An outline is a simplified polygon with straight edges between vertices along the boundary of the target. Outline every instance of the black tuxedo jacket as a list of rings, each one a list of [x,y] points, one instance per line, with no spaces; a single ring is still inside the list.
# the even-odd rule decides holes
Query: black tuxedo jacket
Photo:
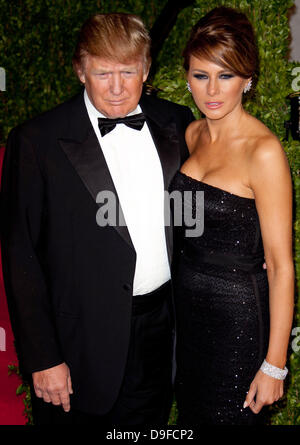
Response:
[[[1,199],[2,220],[1,229],[4,280],[20,364],[23,371],[29,373],[49,368],[64,362],[69,365],[74,392],[72,405],[84,411],[103,414],[110,410],[118,394],[124,371],[129,341],[133,279],[135,268],[136,254],[126,226],[100,227],[96,222],[97,207],[96,196],[100,190],[109,190],[117,194],[101,149],[87,113],[82,92],[72,99],[12,130],[8,140],[3,169]],[[189,108],[148,96],[142,96],[140,104],[144,113],[160,158],[163,170],[165,191],[176,171],[188,156],[184,135],[186,127],[194,118]],[[170,261],[172,257],[172,227],[166,227],[167,248]]]

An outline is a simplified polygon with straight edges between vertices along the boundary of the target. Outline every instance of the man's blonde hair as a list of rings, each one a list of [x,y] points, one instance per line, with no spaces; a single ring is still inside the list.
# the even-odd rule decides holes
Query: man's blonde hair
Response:
[[[83,66],[84,59],[88,54],[125,64],[129,61],[136,60],[142,56],[144,72],[148,72],[151,63],[150,50],[151,40],[148,32],[142,20],[137,16],[132,14],[118,13],[111,13],[109,14],[97,14],[90,17],[83,25],[81,29],[73,58],[73,66],[76,72]]]

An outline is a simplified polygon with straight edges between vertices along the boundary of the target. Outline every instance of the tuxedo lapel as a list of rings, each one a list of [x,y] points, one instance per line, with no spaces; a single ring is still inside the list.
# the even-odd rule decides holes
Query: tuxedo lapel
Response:
[[[174,176],[175,172],[180,166],[180,162],[179,141],[177,137],[176,126],[175,122],[170,122],[164,126],[160,126],[153,120],[149,117],[147,117],[146,120],[155,145],[161,162],[164,179],[165,190],[168,190],[171,180]]]
[[[140,103],[142,110],[146,116],[146,120],[154,142],[161,162],[164,180],[164,188],[167,192],[170,184],[170,183],[175,173],[180,167],[180,145],[177,128],[175,122],[171,120],[169,116],[163,116],[160,112],[159,108],[149,101],[147,97],[143,96]],[[169,262],[171,264],[173,248],[173,228],[168,219],[165,219],[165,230]],[[169,209],[170,203],[168,199],[165,199],[165,216],[169,215],[170,207]]]
[[[124,222],[124,218],[117,193],[104,156],[95,133],[89,119],[87,111],[84,103],[83,93],[73,100],[69,108],[70,122],[65,135],[60,137],[58,142],[96,204],[98,193],[102,191],[107,191],[112,193],[116,199],[117,224],[112,226],[133,250],[134,249],[127,226],[123,223],[118,224],[118,220]],[[164,180],[164,188],[167,192],[171,180],[175,173],[180,168],[180,149],[176,126],[175,122],[171,120],[169,116],[165,116],[160,112],[159,105],[159,101],[153,100],[149,101],[147,97],[142,97],[140,104],[155,145],[161,162]],[[172,227],[167,220],[165,229],[169,261],[171,262],[173,246],[173,232]],[[165,200],[165,215],[169,215],[169,201]]]
[[[76,128],[75,132],[77,140],[71,139],[72,129],[69,129],[70,136],[65,138],[61,137],[58,142],[88,191],[96,203],[99,192],[107,192],[112,193],[116,201],[116,217],[116,225],[111,225],[127,243],[133,249],[133,245],[127,227],[124,223],[124,216],[120,205],[118,196],[103,153],[93,128],[89,120],[85,105],[82,97],[82,103],[76,111],[74,110],[75,114],[71,115],[73,124]],[[120,225],[118,221],[123,221]],[[75,118],[78,113],[78,119]],[[78,126],[80,129],[78,132]]]

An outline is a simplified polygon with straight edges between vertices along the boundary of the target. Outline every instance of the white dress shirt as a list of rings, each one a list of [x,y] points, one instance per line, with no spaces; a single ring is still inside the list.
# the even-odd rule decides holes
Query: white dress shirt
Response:
[[[164,218],[164,184],[162,168],[158,154],[146,122],[140,132],[123,124],[119,124],[109,133],[102,137],[98,126],[98,117],[105,117],[94,107],[85,90],[84,98],[88,114],[102,150],[117,192],[126,223],[137,256],[133,287],[133,295],[146,294],[156,289],[170,279],[170,269],[168,259],[165,235]],[[139,105],[130,115],[140,113],[141,109]]]

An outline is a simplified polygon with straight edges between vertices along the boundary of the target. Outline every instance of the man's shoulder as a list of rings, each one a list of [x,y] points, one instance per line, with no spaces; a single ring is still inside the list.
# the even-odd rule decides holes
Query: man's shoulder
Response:
[[[84,103],[83,94],[79,93],[64,102],[57,105],[51,109],[43,112],[20,124],[12,130],[14,131],[32,135],[38,134],[55,130],[56,133],[67,126],[69,120],[72,115],[72,110],[79,106],[82,106]]]
[[[141,98],[141,105],[146,105],[154,109],[157,109],[174,114],[188,114],[186,113],[192,114],[191,110],[186,106],[164,99],[160,98],[153,94],[147,95],[148,94],[143,94]]]

